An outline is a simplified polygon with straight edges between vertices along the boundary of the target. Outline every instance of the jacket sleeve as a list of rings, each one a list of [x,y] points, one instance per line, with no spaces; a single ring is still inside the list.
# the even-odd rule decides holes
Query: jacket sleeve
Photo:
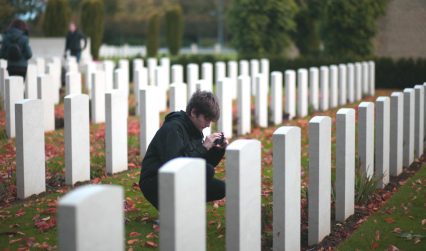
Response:
[[[5,46],[6,48],[5,44],[4,39],[2,43],[1,42],[0,54],[0,58],[6,59],[5,50],[6,52],[5,48],[6,50]]]
[[[32,51],[30,46],[29,45],[29,41],[27,37],[25,38],[24,47],[24,55],[26,60],[30,59],[32,56]]]
[[[206,157],[206,159],[207,163],[208,163],[215,167],[216,166],[217,166],[223,157],[225,153],[225,149],[214,147],[213,147],[207,152]]]

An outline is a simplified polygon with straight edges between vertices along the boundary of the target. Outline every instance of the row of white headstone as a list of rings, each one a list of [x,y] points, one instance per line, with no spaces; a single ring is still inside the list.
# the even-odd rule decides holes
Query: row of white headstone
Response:
[[[425,84],[394,93],[389,97],[378,97],[375,102],[362,102],[358,107],[358,155],[361,159],[362,174],[370,178],[374,175],[378,182],[378,188],[383,188],[389,181],[389,176],[398,176],[402,170],[423,154],[425,118]],[[189,158],[178,158],[168,162],[159,170],[160,242],[160,250],[206,250],[205,162],[203,159]],[[70,192],[58,202],[58,220],[59,248],[66,250],[89,250],[95,248],[105,250],[124,250],[124,225],[123,190],[120,186],[102,185],[88,185]],[[226,150],[226,250],[261,250],[261,144],[258,140],[240,139],[231,143]],[[301,128],[292,126],[282,126],[273,133],[273,250],[300,250],[301,238]],[[332,120],[329,116],[316,116],[309,121],[308,245],[316,245],[331,232],[331,175],[332,143],[331,136]],[[341,108],[336,115],[336,189],[335,216],[337,222],[343,222],[354,213],[355,195],[355,162],[356,131],[355,108]],[[375,161],[366,162],[367,156],[374,156]],[[100,212],[97,208],[105,209]],[[364,147],[367,142],[369,148]]]

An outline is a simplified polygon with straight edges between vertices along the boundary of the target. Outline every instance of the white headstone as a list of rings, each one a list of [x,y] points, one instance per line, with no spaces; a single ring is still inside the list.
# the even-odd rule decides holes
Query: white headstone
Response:
[[[187,67],[187,91],[188,91],[187,95],[188,101],[195,92],[196,90],[195,84],[199,79],[199,68],[197,64],[188,64]]]
[[[238,65],[236,61],[228,61],[228,77],[231,81],[230,82],[230,87],[232,94],[232,98],[235,99],[236,99],[237,91],[237,87],[238,69]]]
[[[16,136],[15,125],[15,103],[25,98],[23,94],[24,89],[23,82],[23,78],[19,76],[11,76],[5,79],[5,100],[6,122],[6,133],[9,138],[13,138]]]
[[[415,124],[414,142],[414,146],[415,158],[419,158],[423,155],[424,149],[424,115],[424,108],[425,110],[424,103],[424,89],[422,85],[417,85],[414,87],[415,97],[415,120],[414,124]]]
[[[161,229],[160,232],[160,250],[172,250],[176,251],[185,250],[206,250],[206,181],[205,160],[198,158],[177,158],[166,163],[159,171],[159,196],[160,218]]]
[[[224,78],[226,78],[226,64],[223,62],[220,61],[215,63],[215,82],[216,84]]]
[[[315,111],[319,110],[319,71],[317,67],[312,67],[310,68],[309,69],[309,88],[310,94],[309,92],[310,100],[310,104],[314,112]]]
[[[103,71],[96,71],[96,72],[92,74],[92,81],[93,87],[92,85],[91,100],[91,122],[94,123],[101,123],[105,122],[105,72]]]
[[[209,90],[213,90],[213,64],[211,63],[202,63],[202,68],[201,77],[204,81],[207,86],[207,87]]]
[[[368,62],[369,68],[368,66],[369,71],[368,75],[369,79],[369,94],[370,96],[374,96],[375,94],[375,62],[371,61]]]
[[[153,85],[154,79],[155,67],[157,67],[157,59],[155,58],[148,58],[148,75],[149,85]]]
[[[348,64],[347,65],[347,99],[349,103],[353,103],[355,100],[355,71],[354,64],[350,63]]]
[[[355,100],[357,100],[357,101],[362,99],[362,82],[363,78],[362,77],[362,67],[361,63],[357,62],[356,64],[355,62]]]
[[[309,161],[308,210],[308,245],[318,244],[326,236],[330,233],[331,212],[330,207],[331,200],[330,196],[331,192],[331,121],[330,117],[324,116],[316,116],[309,121]]]
[[[294,118],[296,115],[296,74],[294,70],[286,70],[285,73],[285,110],[289,115],[288,119],[290,120]]]
[[[103,69],[105,73],[105,90],[106,92],[110,92],[113,88],[114,70],[114,62],[110,60],[106,60],[104,61],[103,62]]]
[[[377,188],[384,188],[389,182],[389,150],[390,116],[390,102],[389,97],[378,97],[376,101],[376,109],[375,144],[375,177],[378,181]]]
[[[232,137],[232,97],[231,93],[228,88],[230,79],[226,78],[224,78],[218,82],[216,88],[220,109],[220,118],[217,122],[217,126],[219,131],[223,132],[225,137],[230,138]]]
[[[65,182],[69,185],[73,185],[77,182],[90,180],[90,141],[89,100],[89,96],[84,94],[72,94],[64,97],[64,111],[65,119],[64,117],[65,157]],[[80,73],[71,73],[75,75]]]
[[[120,59],[118,63],[119,63],[118,67],[123,70],[123,83],[124,81],[123,87],[127,96],[129,95],[129,84],[130,80],[129,73],[130,75],[129,65],[129,61],[126,59]]]
[[[238,91],[237,100],[238,106],[237,104],[238,114],[238,135],[243,135],[251,132],[251,97],[250,93],[251,85],[251,81],[249,75],[242,75],[238,77]]]
[[[374,103],[370,102],[362,102],[358,107],[358,155],[360,160],[361,170],[363,175],[368,178],[372,178],[374,171],[374,109]]]
[[[96,71],[96,66],[94,62],[88,62],[83,66],[84,72],[84,81],[86,90],[88,90],[90,94],[91,89],[92,83],[91,84],[92,78],[91,79],[92,74]],[[76,73],[78,72],[74,72],[72,73]]]
[[[261,146],[260,141],[239,139],[231,143],[226,150],[226,163],[225,161],[227,183],[226,188],[226,197],[227,201],[226,208],[226,250],[261,250],[261,154]]]
[[[336,65],[332,65],[329,67],[330,71],[330,83],[329,87],[330,89],[329,104],[330,108],[334,108],[338,106],[338,82],[339,78],[338,73],[338,68]]]
[[[256,88],[255,109],[255,117],[256,123],[259,127],[263,127],[264,128],[268,127],[268,84],[263,74],[260,74],[256,76]]]
[[[326,66],[321,66],[320,69],[320,109],[321,111],[325,111],[329,109],[329,68]]]
[[[252,81],[251,86],[251,94],[253,97],[256,93],[256,84],[255,80],[256,76],[260,73],[260,69],[259,60],[255,59],[251,59],[250,62],[250,76]]]
[[[243,75],[250,76],[249,65],[249,61],[245,60],[240,60],[239,63],[239,75]]]
[[[35,62],[37,66],[37,71],[38,75],[42,75],[46,73],[45,71],[46,69],[45,62],[44,58],[38,57],[35,60]]]
[[[114,90],[105,94],[105,106],[106,116],[105,130],[106,160],[106,173],[111,174],[127,170],[128,164],[128,158],[127,121],[127,114],[122,112],[126,104],[127,100],[126,96],[118,90]]]
[[[171,112],[175,111],[186,110],[187,102],[187,96],[186,98],[187,92],[187,85],[183,83],[173,83],[170,87],[169,91],[170,95],[170,110]]]
[[[124,246],[125,231],[124,224],[124,192],[122,187],[111,185],[85,185],[69,192],[59,200],[57,217],[58,225],[58,235],[59,249],[65,251],[78,250],[85,251],[94,250],[117,251],[124,251]]]
[[[81,74],[77,72],[69,72],[67,73],[66,74],[66,95],[75,94],[80,94],[82,93],[81,86]]]
[[[339,105],[345,105],[347,100],[347,93],[346,95],[347,89],[346,91],[347,85],[347,68],[345,64],[339,64],[339,71],[338,76],[339,82],[338,91],[338,95]]]
[[[16,139],[16,175],[17,197],[20,199],[24,199],[34,194],[38,194],[45,191],[45,144],[43,118],[43,103],[41,100],[29,99],[18,101],[15,106],[16,112],[16,130],[17,134]]]
[[[299,69],[297,73],[298,73],[298,84],[297,88],[298,94],[297,116],[301,118],[307,116],[308,114],[308,71],[305,69]]]
[[[39,75],[37,78],[37,98],[42,100],[43,101],[44,109],[43,107],[44,115],[44,124],[45,132],[51,131],[55,130],[55,110],[54,103],[55,101],[51,98],[55,95],[52,93],[56,91],[55,88],[52,88],[51,76],[49,75]]]
[[[60,88],[61,86],[60,79],[57,79],[57,76],[55,67],[53,64],[49,63],[46,68],[46,75],[49,75],[51,85],[50,83],[50,85],[53,90],[52,91],[53,96],[51,97],[54,102],[54,104],[59,104],[60,100]]]
[[[406,88],[403,92],[404,96],[404,106],[403,119],[404,123],[403,128],[404,133],[403,134],[403,167],[409,167],[414,160],[414,134],[415,124],[414,126],[415,118],[415,96],[414,89],[410,88]]]
[[[273,250],[300,250],[301,236],[300,226],[301,224],[301,150],[301,131],[299,127],[284,126],[279,128],[274,132],[273,137],[273,202]]]
[[[389,174],[394,177],[399,175],[402,171],[403,161],[402,163],[403,143],[403,93],[399,92],[393,92],[390,98],[390,149]]]
[[[28,64],[27,71],[27,73],[25,81],[25,98],[28,99],[37,99],[37,66],[34,64]],[[1,78],[0,80],[1,82]]]
[[[183,66],[181,65],[172,65],[171,68],[171,82],[174,83],[182,83],[184,82],[183,75]]]
[[[9,77],[9,75],[7,69],[5,68],[0,67],[0,95],[3,99],[3,102],[5,102],[5,79]]]
[[[355,110],[353,109],[343,108],[338,111],[336,115],[336,185],[335,183],[336,191],[336,221],[343,222],[354,213],[355,183]]]
[[[155,73],[156,85],[158,88],[158,92],[157,96],[159,108],[161,112],[166,111],[167,109],[167,99],[168,83],[166,82],[164,68],[162,67],[156,67],[155,69]]]
[[[362,62],[362,93],[368,95],[370,86],[369,81],[369,66],[367,62]]]
[[[148,87],[148,72],[147,68],[143,67],[139,67],[134,69],[134,76],[133,74],[134,82],[134,88],[133,93],[136,100],[136,114],[139,115],[139,96],[138,94],[140,89],[145,88],[147,85]]]
[[[3,59],[0,59],[0,68],[7,68],[7,60]]]
[[[282,123],[283,113],[283,93],[282,95],[283,89],[283,77],[281,72],[276,71],[271,73],[271,109],[272,115],[271,120],[274,125],[278,125]]]
[[[170,59],[166,57],[164,57],[160,59],[160,64],[162,68],[163,72],[164,89],[165,87],[167,91],[168,90],[171,82],[170,79]]]
[[[140,99],[139,107],[140,113],[140,156],[144,156],[150,142],[159,128],[160,124],[160,114],[156,96],[157,95],[158,87],[153,86],[149,86],[144,88],[139,91]]]

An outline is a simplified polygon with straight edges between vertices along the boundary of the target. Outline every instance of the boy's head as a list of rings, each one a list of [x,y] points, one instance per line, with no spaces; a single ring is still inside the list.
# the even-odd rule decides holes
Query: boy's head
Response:
[[[201,114],[205,120],[215,122],[219,119],[220,115],[220,109],[217,98],[213,93],[205,91],[196,91],[192,96],[187,105],[186,110],[187,115],[192,118],[198,118]],[[203,126],[206,127],[208,126]]]

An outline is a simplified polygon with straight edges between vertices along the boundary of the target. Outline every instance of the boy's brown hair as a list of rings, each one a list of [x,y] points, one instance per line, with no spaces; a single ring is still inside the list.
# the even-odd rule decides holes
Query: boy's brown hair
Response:
[[[186,108],[186,112],[190,117],[191,113],[191,112],[194,108],[194,111],[197,116],[201,114],[202,114],[206,117],[205,118],[215,122],[219,119],[220,115],[220,109],[219,104],[217,98],[212,92],[202,91],[197,90],[192,96],[188,103],[187,107]]]

